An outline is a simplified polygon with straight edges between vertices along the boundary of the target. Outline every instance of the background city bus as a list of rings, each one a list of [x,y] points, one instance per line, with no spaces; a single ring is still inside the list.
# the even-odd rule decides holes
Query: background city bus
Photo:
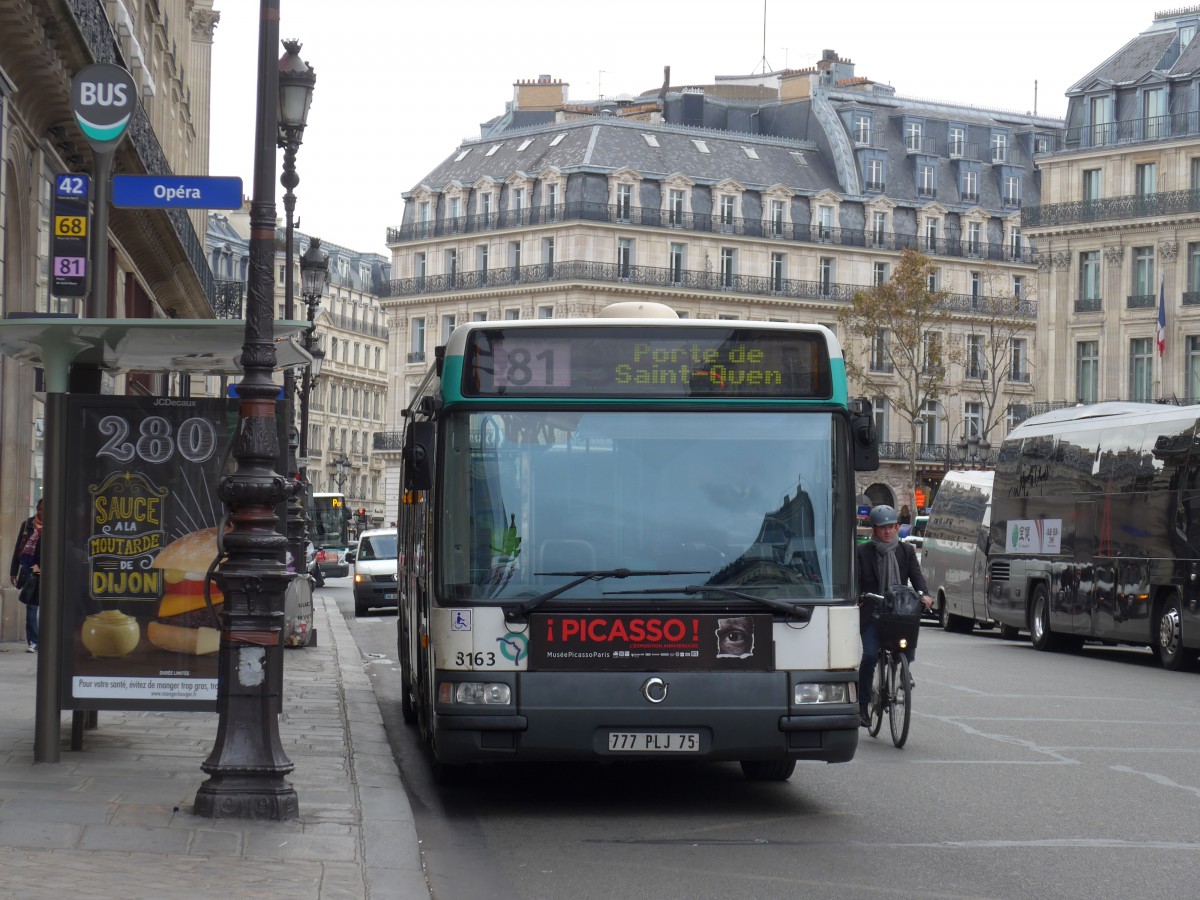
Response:
[[[348,545],[348,512],[344,495],[336,492],[313,492],[308,512],[309,524],[309,536],[317,551],[317,564],[324,577],[343,577],[349,574],[349,566],[346,556]]]

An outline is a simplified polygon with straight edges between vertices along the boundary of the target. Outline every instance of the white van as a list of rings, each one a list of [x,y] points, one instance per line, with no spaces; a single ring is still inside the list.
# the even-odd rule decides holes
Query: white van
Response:
[[[988,627],[996,624],[988,616],[986,605],[987,546],[989,539],[993,471],[949,471],[944,478],[931,507],[923,546],[922,569],[935,602],[934,608],[945,630],[969,633],[977,622]]]

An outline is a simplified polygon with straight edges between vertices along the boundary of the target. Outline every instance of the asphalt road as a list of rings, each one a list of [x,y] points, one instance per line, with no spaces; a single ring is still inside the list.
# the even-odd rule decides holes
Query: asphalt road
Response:
[[[354,619],[347,578],[328,582],[364,653],[414,811],[424,861],[438,900],[561,900],[565,898],[845,898],[849,897],[1076,898],[1199,897],[1200,823],[1200,681],[1195,673],[1164,673],[1146,650],[1088,647],[1078,654],[1051,655],[989,634],[951,635],[925,625],[918,654],[911,735],[904,750],[894,749],[885,729],[876,740],[862,732],[855,761],[840,765],[801,765],[787,784],[746,783],[736,765],[490,766],[469,786],[434,786],[424,751],[399,715],[394,610]]]

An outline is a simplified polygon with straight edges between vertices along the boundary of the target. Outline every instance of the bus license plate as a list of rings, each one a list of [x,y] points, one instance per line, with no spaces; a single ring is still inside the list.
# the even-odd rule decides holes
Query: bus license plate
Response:
[[[700,738],[698,733],[657,732],[610,732],[608,747],[610,752],[700,752]]]
[[[391,601],[397,600],[397,593],[384,593],[384,600],[393,600]]]

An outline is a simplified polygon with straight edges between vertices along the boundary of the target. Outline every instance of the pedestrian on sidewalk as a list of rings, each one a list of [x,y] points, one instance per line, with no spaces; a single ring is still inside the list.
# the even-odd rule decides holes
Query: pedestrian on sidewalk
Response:
[[[35,514],[23,522],[14,546],[10,567],[10,582],[20,590],[22,602],[26,604],[26,624],[27,652],[36,652],[38,640],[39,587],[40,577],[40,540],[42,529],[43,499],[38,499]]]

